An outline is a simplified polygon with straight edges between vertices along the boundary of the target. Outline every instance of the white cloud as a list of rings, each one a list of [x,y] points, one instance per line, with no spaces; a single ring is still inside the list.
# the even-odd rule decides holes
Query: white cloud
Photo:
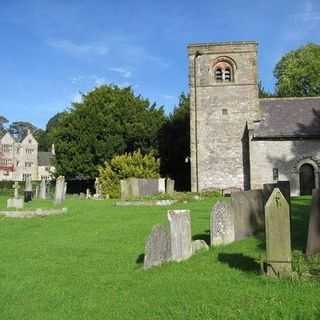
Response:
[[[73,55],[86,55],[88,54],[102,56],[107,55],[109,52],[109,48],[106,46],[102,44],[77,44],[69,40],[50,40],[46,42],[50,47],[61,50],[68,54]]]
[[[127,68],[121,67],[110,67],[109,70],[120,74],[122,77],[126,78],[130,78],[132,76],[132,72]]]

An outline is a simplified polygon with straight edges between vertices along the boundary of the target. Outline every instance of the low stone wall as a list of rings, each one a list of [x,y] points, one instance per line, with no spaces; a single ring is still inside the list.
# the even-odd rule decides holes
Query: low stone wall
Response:
[[[44,217],[52,215],[57,215],[67,213],[67,208],[63,208],[61,209],[41,209],[21,211],[0,211],[0,215],[11,218],[25,218],[40,217]]]

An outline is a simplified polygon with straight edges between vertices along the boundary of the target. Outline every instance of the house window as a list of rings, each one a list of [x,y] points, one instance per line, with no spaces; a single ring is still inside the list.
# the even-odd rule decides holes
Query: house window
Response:
[[[31,177],[31,174],[23,174],[23,178],[24,182],[28,177]]]
[[[27,148],[26,150],[26,154],[29,154],[30,155],[34,153],[34,149],[31,149]]]
[[[12,146],[8,144],[5,144],[1,145],[1,151],[5,153],[8,153],[12,151]]]
[[[33,163],[31,162],[25,162],[25,167],[27,168],[31,168],[33,165]]]
[[[279,179],[279,172],[278,168],[273,168],[273,179],[274,181],[278,181]]]

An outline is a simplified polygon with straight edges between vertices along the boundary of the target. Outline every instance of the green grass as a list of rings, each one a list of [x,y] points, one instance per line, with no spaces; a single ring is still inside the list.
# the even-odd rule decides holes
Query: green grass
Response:
[[[256,260],[264,250],[263,241],[253,238],[237,242],[225,247],[213,248],[206,252],[199,253],[187,261],[180,263],[170,263],[146,272],[142,270],[142,255],[144,251],[144,242],[154,224],[165,223],[167,207],[115,207],[112,200],[106,201],[69,200],[64,204],[69,210],[66,215],[43,218],[23,219],[0,218],[0,319],[28,319],[36,320],[55,319],[59,320],[68,319],[140,319],[200,319],[320,319],[320,283],[316,280],[278,280],[259,275],[259,266]],[[215,199],[210,199],[172,206],[176,208],[190,208],[192,213],[192,229],[194,238],[206,239],[209,235],[209,214]],[[293,212],[293,246],[295,250],[302,250],[305,246],[308,217],[310,206],[310,198],[300,198],[292,200]],[[50,207],[50,201],[35,201],[29,206],[40,207]],[[0,197],[0,209],[5,207],[5,197]]]

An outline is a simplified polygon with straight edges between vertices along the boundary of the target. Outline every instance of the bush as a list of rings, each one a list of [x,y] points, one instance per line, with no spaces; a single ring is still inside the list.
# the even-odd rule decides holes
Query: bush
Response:
[[[139,151],[136,151],[132,153],[126,153],[122,155],[114,156],[110,162],[105,162],[104,166],[99,168],[99,181],[101,185],[102,192],[104,195],[108,195],[112,198],[119,198],[120,194],[120,180],[125,179],[132,177],[139,178],[159,178],[160,165],[160,161],[154,157],[153,153],[149,153],[144,155]]]

